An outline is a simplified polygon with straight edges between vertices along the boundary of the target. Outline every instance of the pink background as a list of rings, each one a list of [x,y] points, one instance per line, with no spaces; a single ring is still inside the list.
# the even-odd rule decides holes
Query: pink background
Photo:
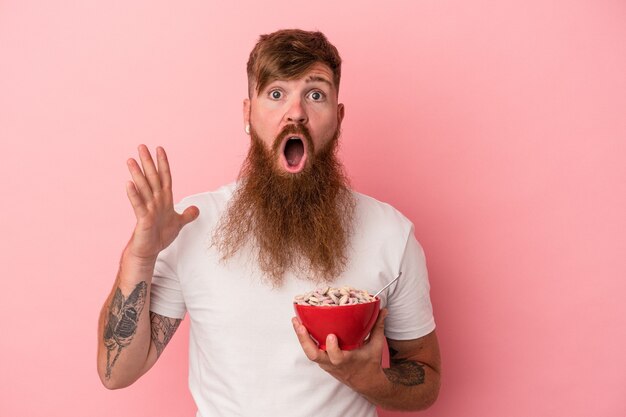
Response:
[[[356,189],[397,206],[415,223],[417,236],[426,250],[444,366],[443,385],[438,403],[423,416],[464,417],[505,416],[626,416],[626,238],[626,2],[615,0],[418,1],[382,2],[324,0],[313,3],[249,1],[237,6],[213,2],[105,1],[45,2],[0,0],[0,118],[2,205],[0,218],[2,265],[0,361],[0,416],[192,416],[196,411],[186,386],[187,321],[153,370],[134,386],[114,393],[101,387],[95,370],[96,326],[100,307],[112,285],[119,255],[135,223],[124,189],[127,158],[136,154],[136,144],[164,145],[173,164],[176,198],[214,188],[235,178],[249,141],[243,131],[241,107],[246,91],[244,63],[259,34],[286,27],[323,30],[339,48],[345,61],[340,98],[346,104],[341,153]]]

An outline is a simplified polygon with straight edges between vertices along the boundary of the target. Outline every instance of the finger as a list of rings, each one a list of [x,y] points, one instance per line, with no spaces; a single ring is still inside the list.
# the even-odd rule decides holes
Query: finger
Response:
[[[162,188],[167,190],[171,190],[172,186],[171,174],[169,164],[165,150],[161,147],[157,147],[157,165],[161,184]]]
[[[128,168],[131,174],[133,181],[138,192],[145,202],[151,201],[153,197],[152,190],[142,171],[137,162],[131,157],[127,162]]]
[[[152,190],[156,192],[157,191],[161,190],[161,185],[159,175],[154,164],[152,157],[149,150],[144,144],[139,146],[139,154],[144,173]]]
[[[126,192],[132,207],[137,218],[142,217],[147,213],[147,209],[133,182],[129,180],[126,185]]]
[[[199,215],[199,209],[195,206],[188,206],[183,212],[180,216],[181,227],[182,227],[191,222],[195,220]]]
[[[308,359],[315,362],[320,362],[323,353],[318,347],[308,333],[307,329],[302,325],[296,317],[292,318],[292,323],[297,336],[303,350]]]
[[[339,346],[337,337],[333,334],[329,334],[326,339],[326,352],[330,361],[334,365],[340,365],[345,359],[344,355],[346,353],[342,351]]]

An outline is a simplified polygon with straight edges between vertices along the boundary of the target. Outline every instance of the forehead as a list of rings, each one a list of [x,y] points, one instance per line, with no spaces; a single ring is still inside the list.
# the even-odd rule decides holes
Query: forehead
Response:
[[[334,84],[334,75],[330,67],[325,64],[318,62],[316,62],[303,73],[298,76],[286,78],[276,77],[269,81],[263,88],[265,90],[274,83],[279,82],[290,82],[319,83],[326,84],[330,90],[336,90],[336,86]]]
[[[317,81],[326,82],[333,86],[333,73],[331,69],[326,65],[322,63],[316,62],[299,78],[300,80],[311,81]]]

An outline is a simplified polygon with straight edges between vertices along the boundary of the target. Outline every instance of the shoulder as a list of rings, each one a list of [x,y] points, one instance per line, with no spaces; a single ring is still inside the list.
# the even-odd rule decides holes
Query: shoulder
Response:
[[[413,230],[413,224],[409,219],[393,206],[385,202],[380,201],[373,197],[354,191],[353,192],[356,203],[356,213],[360,227],[372,227],[377,229],[381,232],[388,232],[395,235],[400,234],[405,236]]]

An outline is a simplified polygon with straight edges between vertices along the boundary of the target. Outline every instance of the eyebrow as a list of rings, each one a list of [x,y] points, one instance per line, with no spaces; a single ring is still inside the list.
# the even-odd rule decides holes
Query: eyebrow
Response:
[[[306,80],[307,84],[309,82],[322,82],[327,84],[332,87],[332,83],[327,79],[323,77],[319,76],[309,76]]]
[[[334,87],[333,83],[326,78],[318,75],[310,75],[305,81],[308,83],[317,82],[321,82],[326,84],[330,87],[328,88],[332,88]],[[263,87],[263,91],[267,91],[272,85],[274,83],[286,82],[290,80],[280,79],[275,79],[265,84],[267,85]],[[260,94],[261,90],[259,90]]]

